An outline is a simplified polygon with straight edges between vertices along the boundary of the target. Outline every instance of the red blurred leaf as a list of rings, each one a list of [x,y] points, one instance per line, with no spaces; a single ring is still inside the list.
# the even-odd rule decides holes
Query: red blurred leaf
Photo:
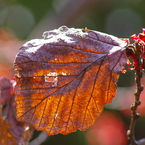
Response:
[[[95,31],[87,30],[84,32],[80,29],[69,28],[62,26],[61,28],[50,31],[44,33],[44,39],[36,39],[28,42],[21,47],[14,63],[17,81],[16,90],[15,89],[17,108],[17,118],[22,121],[26,121],[29,125],[33,125],[36,129],[45,131],[51,135],[59,133],[65,134],[78,130],[76,129],[84,130],[94,123],[96,119],[101,113],[106,103],[110,103],[116,94],[116,83],[119,76],[119,72],[124,66],[126,62],[126,55],[124,51],[125,50],[126,42],[119,39],[113,36]]]
[[[4,27],[0,27],[0,48],[1,46],[0,51],[0,76],[5,76],[9,78],[13,77],[13,66],[12,66],[14,58],[15,58],[17,52],[19,47],[22,45],[23,41],[21,40],[19,40],[15,37],[13,32],[9,30],[7,29],[9,28]]]
[[[125,145],[127,144],[127,140],[126,135],[127,130],[126,126],[123,121],[122,118],[115,113],[114,112],[104,111],[101,115],[100,117],[95,123],[89,130],[86,134],[86,135],[88,142],[89,145]]]
[[[133,93],[131,92],[134,92],[135,88],[135,83],[133,86],[129,87],[122,87],[118,89],[118,95],[115,102],[115,109],[116,107],[120,110],[126,115],[127,115],[129,118],[131,114],[130,109],[130,103],[131,105],[134,100]],[[140,115],[141,113],[141,116],[145,116],[145,91],[142,91],[141,95],[140,96],[141,103],[137,110]],[[142,81],[142,86],[145,86],[145,77],[143,74]],[[121,97],[124,96],[125,93],[125,96],[128,96],[126,97]]]
[[[16,113],[15,104],[15,97],[13,91],[13,89],[15,85],[15,81],[14,79],[10,80],[8,78],[2,77],[0,79],[0,106],[1,104],[0,113],[0,131],[1,129],[0,138],[0,144],[3,145],[10,145],[23,144],[27,144],[29,141],[32,135],[33,131],[32,127],[26,126],[23,122],[17,121],[16,118],[15,111]],[[26,128],[27,127],[27,130]]]

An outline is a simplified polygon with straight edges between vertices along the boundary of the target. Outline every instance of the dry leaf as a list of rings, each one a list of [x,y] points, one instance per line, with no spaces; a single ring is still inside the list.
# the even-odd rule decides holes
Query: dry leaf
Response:
[[[9,79],[5,78],[6,77],[1,77],[0,80],[0,105],[1,105],[13,97],[12,96],[10,93],[10,89],[11,91],[12,84]]]
[[[1,117],[0,120],[0,131],[1,129],[0,134],[0,145],[17,145],[17,144],[16,141],[17,143],[17,138],[12,135],[11,130],[11,125],[6,123],[5,120],[4,121]]]
[[[26,145],[29,141],[32,136],[33,130],[33,128],[28,126],[25,130],[26,125],[22,122],[16,120],[16,116],[15,114],[16,110],[15,106],[15,97],[13,93],[13,89],[15,85],[15,81],[13,80],[9,80],[8,78],[2,77],[0,79],[0,106],[1,104],[0,113],[0,131],[1,129],[0,138],[0,145]]]
[[[125,50],[126,42],[121,40],[116,37],[99,32],[88,30],[82,31],[81,29],[69,28],[63,26],[57,29],[43,33],[44,39],[34,39],[24,44],[17,55],[14,63],[16,74],[17,83],[15,91],[17,107],[17,118],[22,121],[26,121],[29,125],[33,125],[38,130],[43,130],[51,135],[59,133],[65,134],[78,130],[76,129],[84,130],[91,126],[101,113],[106,103],[110,103],[116,94],[116,83],[119,77],[119,73],[125,65],[127,59],[126,57]]]

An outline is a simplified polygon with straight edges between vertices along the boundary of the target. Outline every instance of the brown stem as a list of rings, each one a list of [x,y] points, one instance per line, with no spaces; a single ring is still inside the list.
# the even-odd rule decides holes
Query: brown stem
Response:
[[[143,86],[141,84],[142,73],[140,69],[141,64],[140,57],[140,48],[136,43],[136,47],[135,54],[134,54],[138,65],[137,66],[135,69],[135,76],[136,90],[134,94],[135,97],[134,102],[131,106],[131,120],[129,129],[127,133],[128,137],[128,138],[130,141],[131,145],[138,145],[138,143],[135,138],[134,134],[134,130],[136,121],[140,116],[137,112],[137,107],[141,104],[140,99],[140,95],[143,89]]]

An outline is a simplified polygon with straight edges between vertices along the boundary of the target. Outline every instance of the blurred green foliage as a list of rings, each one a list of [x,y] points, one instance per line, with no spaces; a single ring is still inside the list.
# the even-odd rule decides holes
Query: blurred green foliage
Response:
[[[71,10],[73,14],[74,12],[73,18],[70,17],[71,25],[68,21],[63,23],[70,27],[78,27],[82,28],[87,27],[90,29],[101,31],[120,37],[129,37],[131,34],[140,32],[142,27],[145,25],[145,8],[144,10],[145,0],[124,0],[120,1],[112,0],[91,0],[88,2],[85,0],[80,0],[87,5],[80,5],[79,10],[81,11],[76,11],[76,14],[74,11],[78,4],[78,1],[76,0],[73,1],[72,9],[68,9],[69,4],[73,0],[41,0],[43,1],[35,0],[30,1],[26,0],[0,0],[0,26],[3,27],[5,26],[13,30],[18,37],[22,39],[26,39],[30,35],[31,31],[35,28],[36,25],[44,19],[51,19],[49,15],[53,13],[53,17],[57,18],[60,16],[59,20],[63,20],[67,13],[71,15]],[[45,29],[47,30],[50,28],[49,23]],[[65,15],[61,15],[61,12],[65,10]],[[19,28],[15,29],[14,25]],[[20,30],[25,28],[25,31]]]
[[[21,5],[28,7],[26,8],[30,9],[34,16],[36,23],[38,23],[42,19],[44,15],[53,9],[53,4],[52,6],[53,0],[41,0],[43,1],[37,0],[30,0],[32,1],[24,0],[16,0],[16,3],[23,4]]]

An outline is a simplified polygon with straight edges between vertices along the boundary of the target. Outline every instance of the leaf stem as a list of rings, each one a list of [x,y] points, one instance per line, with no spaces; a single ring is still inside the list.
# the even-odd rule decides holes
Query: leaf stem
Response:
[[[140,45],[139,47],[137,43],[136,45],[134,54],[138,65],[137,66],[135,69],[135,76],[136,90],[134,94],[134,102],[131,106],[131,120],[128,132],[127,131],[128,138],[130,142],[131,145],[138,145],[138,140],[137,142],[134,135],[134,131],[136,120],[140,118],[140,116],[137,112],[137,108],[141,103],[140,99],[140,95],[143,89],[143,86],[141,84],[142,73],[140,69],[141,64],[140,57]]]

